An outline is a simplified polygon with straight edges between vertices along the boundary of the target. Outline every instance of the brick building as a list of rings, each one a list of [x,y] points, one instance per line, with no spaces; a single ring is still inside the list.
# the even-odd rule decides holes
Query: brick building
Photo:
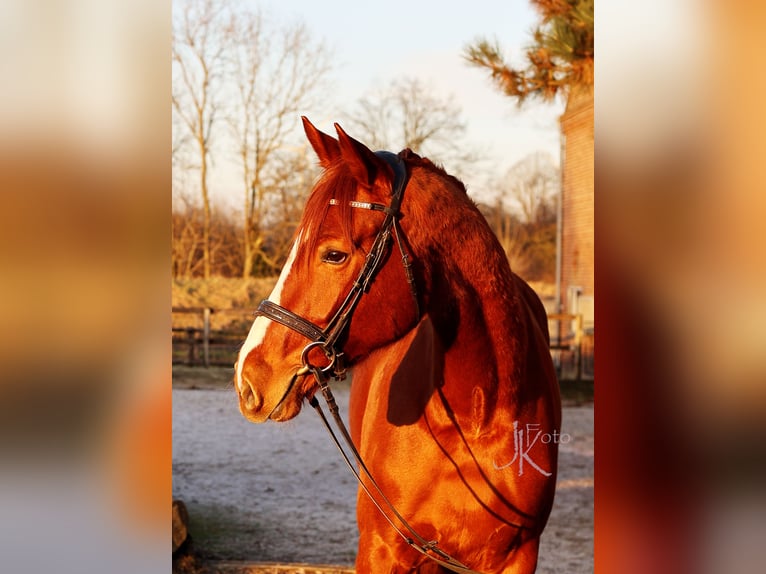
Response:
[[[592,88],[571,93],[566,108],[560,119],[562,139],[561,251],[561,307],[564,312],[577,312],[583,314],[584,327],[593,328],[594,267],[594,115],[593,92]]]

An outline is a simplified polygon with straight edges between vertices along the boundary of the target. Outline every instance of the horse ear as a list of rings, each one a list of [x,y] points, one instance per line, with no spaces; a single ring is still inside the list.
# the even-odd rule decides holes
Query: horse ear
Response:
[[[345,133],[338,123],[333,124],[338,134],[338,141],[342,158],[348,165],[354,178],[361,184],[366,187],[371,187],[375,180],[381,169],[385,170],[387,166],[384,161],[379,159],[372,151],[363,144]]]
[[[320,165],[326,169],[341,155],[338,141],[329,135],[317,129],[305,116],[301,116],[305,132],[308,140],[318,157]]]

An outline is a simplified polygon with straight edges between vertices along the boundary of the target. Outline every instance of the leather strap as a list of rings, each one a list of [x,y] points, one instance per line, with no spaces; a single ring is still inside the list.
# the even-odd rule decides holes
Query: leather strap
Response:
[[[312,372],[318,384],[335,423],[358,468],[352,462],[332,428],[315,395],[307,401],[315,409],[346,464],[369,499],[388,523],[407,544],[427,558],[458,574],[481,574],[462,563],[438,547],[438,540],[428,541],[418,533],[398,511],[383,491],[368,469],[355,446],[339,412],[339,409],[328,383],[328,378],[322,371],[315,369]],[[369,484],[361,478],[362,473],[367,477]]]
[[[265,298],[259,305],[256,312],[256,316],[264,316],[293,330],[301,334],[310,340],[316,342],[324,342],[326,339],[326,334],[318,327],[312,323],[296,314]]]

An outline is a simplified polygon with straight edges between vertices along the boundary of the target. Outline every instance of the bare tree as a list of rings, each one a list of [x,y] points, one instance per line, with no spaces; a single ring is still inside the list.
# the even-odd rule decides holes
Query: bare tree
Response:
[[[178,194],[174,202],[171,220],[172,224],[172,249],[171,254],[172,274],[174,278],[190,278],[199,274],[202,260],[200,256],[202,249],[202,219],[200,210],[185,194]]]
[[[502,199],[498,197],[493,207],[485,206],[481,207],[483,212],[500,243],[513,270],[524,278],[530,278],[530,269],[535,265],[529,252],[531,229],[520,220],[519,216],[504,207]]]
[[[203,276],[202,262],[202,248],[203,212],[198,202],[193,201],[180,193],[174,202],[172,216],[172,270],[174,278],[187,278]],[[240,275],[242,266],[241,230],[239,224],[239,218],[234,218],[230,212],[213,208],[211,211],[210,232],[211,274],[218,276],[234,277]]]
[[[415,78],[403,77],[393,81],[387,89],[374,89],[358,101],[357,111],[349,118],[353,128],[366,143],[373,147],[396,150],[407,147],[414,151],[448,167],[450,171],[459,173],[478,159],[477,154],[468,148],[464,141],[466,126],[461,117],[461,109],[451,98],[441,99],[433,94],[433,90]]]
[[[551,156],[545,152],[535,152],[525,157],[510,168],[499,187],[502,194],[518,212],[523,222],[533,224],[549,215],[552,199],[558,191],[559,183],[558,169],[555,165]]]
[[[554,199],[558,188],[558,171],[549,155],[542,152],[536,152],[524,158],[512,166],[503,178],[494,183],[496,194],[494,204],[481,206],[482,211],[499,240],[514,270],[527,280],[551,280],[555,272],[556,220]]]
[[[260,261],[266,273],[273,274],[279,272],[287,257],[293,236],[301,217],[306,198],[310,192],[317,172],[313,154],[309,154],[307,147],[303,147],[288,151],[284,150],[275,156],[270,169],[268,178],[264,180],[263,185],[266,195],[270,198],[268,207],[263,211],[263,234],[264,240],[261,246]]]
[[[219,209],[213,209],[211,225],[211,249],[212,271],[216,276],[233,277],[239,276],[241,272],[243,251],[242,246],[242,236],[238,217],[230,212]]]
[[[228,32],[233,44],[231,53],[232,76],[235,86],[235,106],[227,119],[237,143],[244,190],[244,217],[243,236],[244,256],[242,274],[245,278],[252,274],[256,260],[260,258],[270,266],[274,263],[265,252],[266,238],[263,230],[267,208],[270,202],[267,171],[280,150],[284,148],[287,137],[301,110],[309,107],[321,88],[331,67],[330,53],[322,43],[314,40],[304,24],[297,23],[280,28],[269,22],[261,12],[245,12],[232,15]]]
[[[202,256],[204,277],[210,277],[211,269],[210,244],[210,206],[208,186],[208,172],[211,147],[211,135],[220,107],[221,86],[223,82],[226,44],[223,23],[225,5],[216,0],[187,0],[173,24],[172,52],[173,60],[173,87],[172,102],[175,113],[185,127],[197,151],[199,162],[199,185],[202,198],[203,218]],[[179,133],[174,143],[185,141]]]

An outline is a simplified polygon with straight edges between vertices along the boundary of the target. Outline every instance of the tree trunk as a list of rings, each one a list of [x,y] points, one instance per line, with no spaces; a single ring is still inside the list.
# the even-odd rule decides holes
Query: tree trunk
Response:
[[[210,249],[210,205],[207,186],[207,149],[203,139],[200,142],[201,160],[200,171],[200,183],[203,202],[203,274],[205,279],[210,278],[211,272]]]
[[[242,277],[246,279],[252,276],[253,264],[252,231],[252,221],[255,208],[248,162],[248,148],[243,144],[241,155],[242,163],[244,171],[244,186],[245,194],[243,236],[243,264]]]
[[[243,235],[243,239],[244,243],[243,248],[244,257],[243,266],[243,279],[252,276],[255,255],[258,251],[258,241],[259,233],[255,232],[255,228],[256,220],[260,219],[260,215],[262,200],[262,193],[260,190],[259,180],[260,166],[256,165],[251,181],[248,181],[247,174],[245,178],[246,190],[245,217]]]
[[[242,276],[244,279],[251,277],[253,265],[253,255],[251,234],[249,217],[246,217],[244,224],[243,241],[243,267]]]

